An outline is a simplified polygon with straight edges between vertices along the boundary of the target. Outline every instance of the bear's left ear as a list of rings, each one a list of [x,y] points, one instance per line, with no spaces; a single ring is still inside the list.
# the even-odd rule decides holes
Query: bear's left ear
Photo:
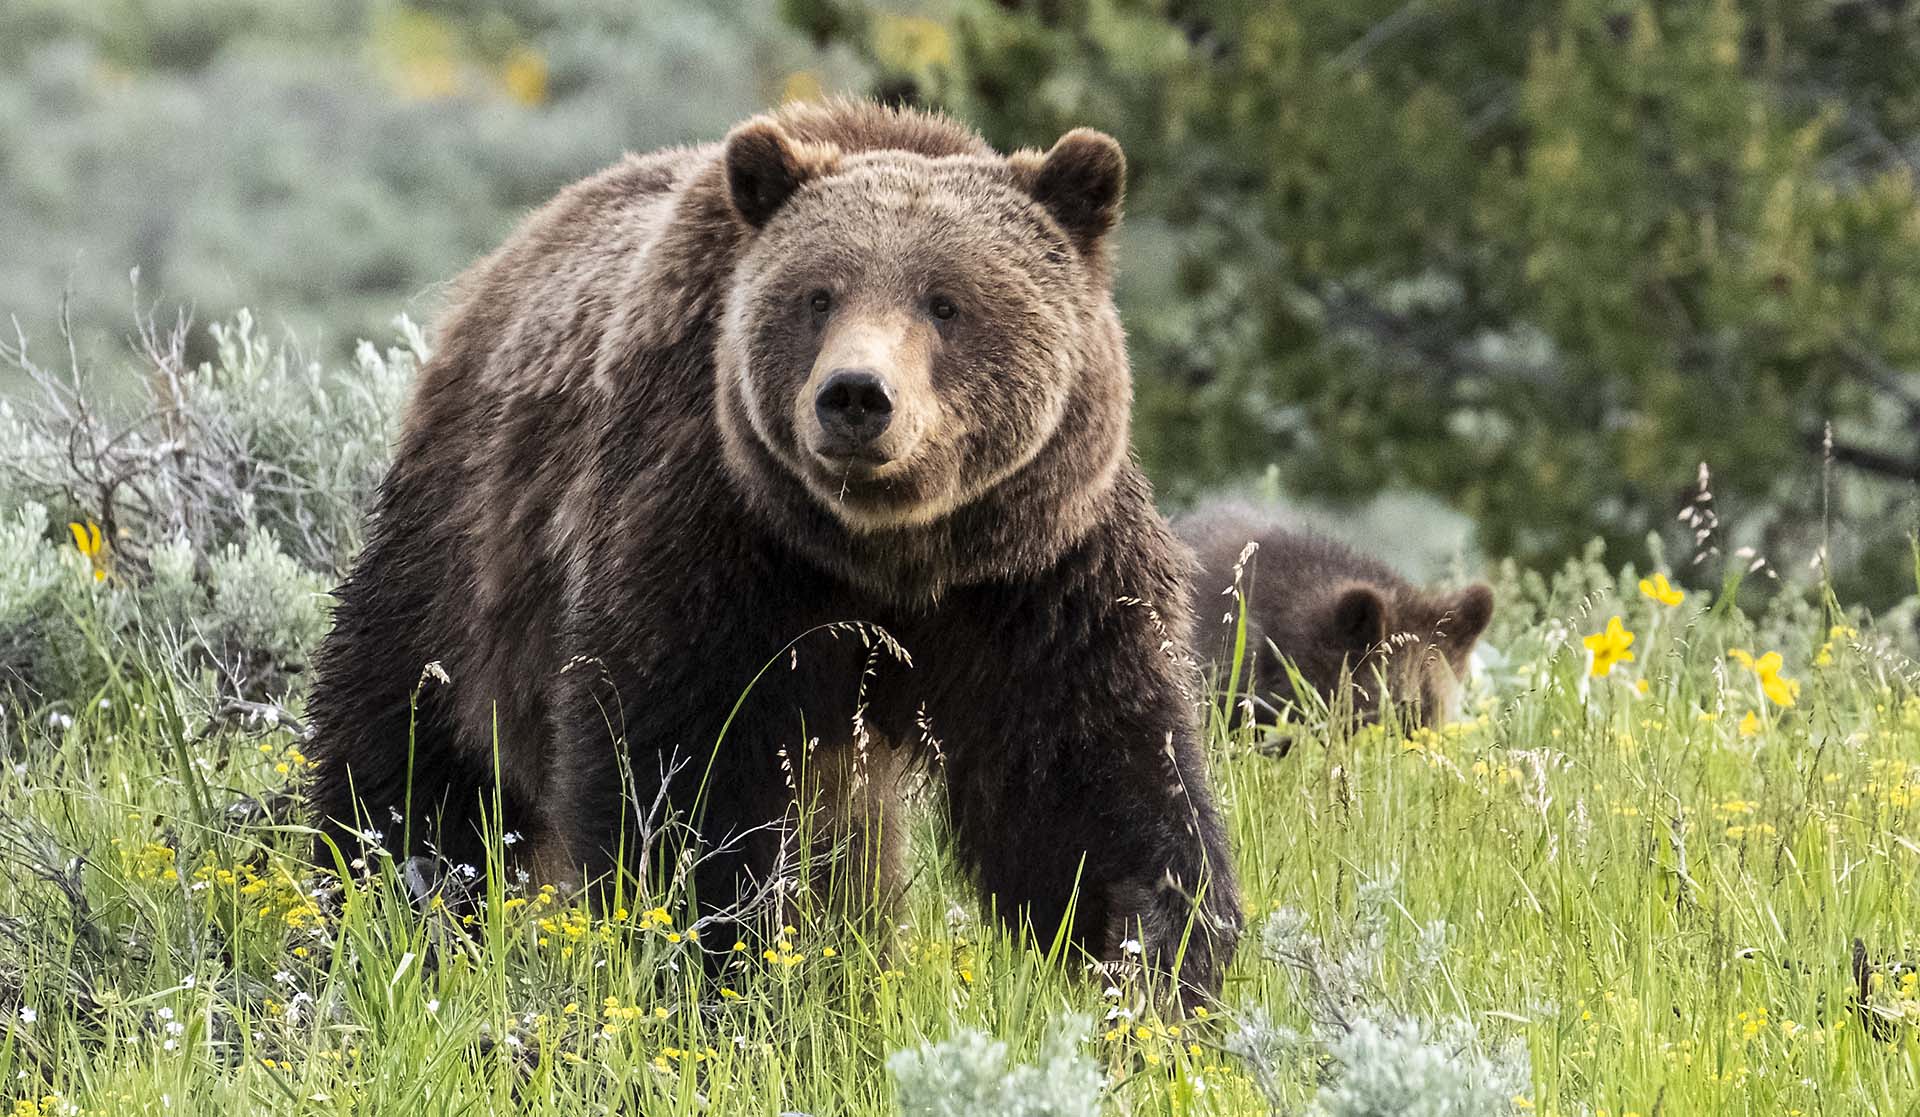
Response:
[[[1125,158],[1119,143],[1109,136],[1093,129],[1077,128],[1064,135],[1043,157],[1027,153],[1016,157],[1016,166],[1030,195],[1056,219],[1083,254],[1091,254],[1119,219],[1125,179]]]
[[[1336,597],[1329,619],[1329,634],[1335,646],[1341,650],[1362,657],[1380,649],[1387,637],[1387,618],[1388,604],[1384,596],[1373,586],[1356,584],[1343,589]]]
[[[838,155],[832,148],[793,142],[774,124],[761,119],[740,125],[726,138],[724,159],[729,193],[734,209],[745,223],[756,229],[764,225],[806,181],[832,171]]]

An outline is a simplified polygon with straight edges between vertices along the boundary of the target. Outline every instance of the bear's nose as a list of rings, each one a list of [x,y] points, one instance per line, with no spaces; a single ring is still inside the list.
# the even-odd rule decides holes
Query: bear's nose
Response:
[[[883,380],[870,369],[835,369],[820,388],[815,401],[816,415],[828,443],[827,451],[851,452],[866,446],[879,436],[890,424],[893,411],[892,394]]]

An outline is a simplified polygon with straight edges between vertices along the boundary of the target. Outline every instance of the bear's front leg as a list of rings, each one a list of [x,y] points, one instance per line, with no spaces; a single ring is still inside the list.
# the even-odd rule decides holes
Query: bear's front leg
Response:
[[[583,588],[560,636],[567,662],[549,687],[552,735],[545,793],[549,840],[570,880],[612,881],[618,872],[630,873],[629,890],[656,888],[688,873],[701,916],[784,902],[775,885],[797,872],[798,799],[840,808],[805,832],[828,848],[852,844],[873,868],[873,895],[891,895],[897,851],[882,828],[895,779],[896,752],[874,740],[867,755],[850,745],[812,744],[852,730],[870,652],[855,635],[782,610],[783,597],[714,573],[712,581],[637,575],[595,592]],[[665,606],[619,597],[621,587],[672,585],[676,604],[703,618],[691,636],[670,625],[636,627],[625,618],[660,616]],[[802,601],[817,601],[800,572],[780,579]],[[720,572],[748,563],[715,563]]]
[[[1044,945],[1059,930],[1104,962],[1141,961],[1156,976],[1175,981],[1183,1008],[1216,995],[1243,925],[1238,890],[1223,826],[1214,802],[1198,737],[1197,706],[1183,685],[1186,670],[1174,660],[1144,606],[1092,604],[1093,624],[1067,626],[1078,638],[981,657],[960,670],[971,677],[958,690],[986,695],[969,704],[944,704],[931,729],[943,739],[950,813],[959,852],[1000,918],[1029,925]]]

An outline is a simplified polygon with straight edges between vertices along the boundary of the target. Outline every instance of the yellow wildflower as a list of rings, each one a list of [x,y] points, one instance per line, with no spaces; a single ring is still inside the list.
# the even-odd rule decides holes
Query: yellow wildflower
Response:
[[[1794,706],[1800,687],[1798,681],[1787,678],[1780,673],[1784,662],[1778,652],[1770,652],[1758,659],[1753,668],[1761,683],[1763,691],[1769,700],[1782,707]]]
[[[1684,592],[1671,584],[1664,573],[1654,573],[1650,579],[1642,578],[1637,585],[1643,595],[1663,605],[1670,607],[1680,606],[1685,596]]]
[[[70,522],[69,527],[78,551],[89,560],[94,580],[99,583],[107,579],[108,573],[108,545],[99,524],[89,520],[83,524],[79,522]]]
[[[1728,656],[1756,675],[1768,700],[1781,707],[1790,707],[1794,705],[1800,689],[1800,683],[1781,674],[1784,661],[1779,652],[1769,652],[1757,658],[1745,650],[1735,648],[1728,650]]]
[[[1626,629],[1620,616],[1616,615],[1611,618],[1602,632],[1585,637],[1583,643],[1593,653],[1593,662],[1591,672],[1594,677],[1606,677],[1618,663],[1635,661],[1634,653],[1629,650],[1635,638],[1634,634]]]

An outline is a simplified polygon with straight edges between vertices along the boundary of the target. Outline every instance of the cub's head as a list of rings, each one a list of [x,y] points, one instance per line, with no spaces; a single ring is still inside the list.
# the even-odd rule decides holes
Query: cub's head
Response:
[[[1353,712],[1364,722],[1379,719],[1382,682],[1392,701],[1416,725],[1438,725],[1453,715],[1459,682],[1466,677],[1471,653],[1490,622],[1494,605],[1491,588],[1480,582],[1450,593],[1435,593],[1405,584],[1348,583],[1336,586],[1313,606],[1315,633],[1304,645],[1298,667],[1323,695],[1332,696],[1343,686],[1351,686]]]
[[[735,130],[724,146],[725,190],[743,239],[716,345],[723,428],[733,469],[790,478],[851,537],[885,536],[934,524],[970,506],[1018,492],[1017,509],[1042,518],[1064,515],[1109,481],[1124,455],[1130,391],[1123,345],[1109,296],[1103,241],[1118,219],[1125,170],[1121,148],[1105,134],[1076,129],[1044,153],[991,154],[975,139],[951,152],[926,142],[928,128],[954,126],[913,115],[880,116],[868,106],[858,127],[821,120],[758,119]]]
[[[1227,502],[1178,519],[1175,529],[1194,550],[1201,572],[1195,583],[1194,644],[1222,672],[1233,660],[1238,623],[1244,615],[1246,641],[1235,693],[1250,694],[1258,716],[1270,716],[1281,702],[1304,703],[1293,676],[1320,699],[1363,722],[1377,721],[1384,696],[1417,725],[1435,725],[1451,716],[1459,681],[1465,677],[1473,650],[1491,621],[1495,602],[1491,588],[1480,582],[1452,591],[1433,591],[1412,584],[1383,562],[1319,533],[1288,527],[1264,510]],[[1236,601],[1245,611],[1219,609],[1223,598]]]

